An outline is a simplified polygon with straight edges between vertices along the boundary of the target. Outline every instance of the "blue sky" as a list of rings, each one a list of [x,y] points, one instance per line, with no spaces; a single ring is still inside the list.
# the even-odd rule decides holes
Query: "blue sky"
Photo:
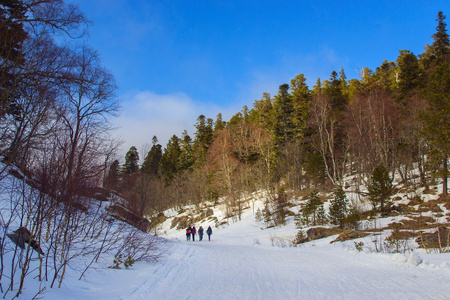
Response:
[[[214,119],[220,111],[226,121],[246,105],[251,108],[254,100],[261,98],[263,91],[275,95],[280,84],[287,83],[301,72],[306,76],[308,85],[312,87],[318,78],[328,79],[332,71],[343,68],[348,78],[358,78],[358,70],[366,66],[374,70],[386,59],[394,61],[398,55],[398,50],[407,49],[416,54],[422,53],[424,45],[432,42],[431,35],[435,32],[437,12],[441,10],[450,18],[450,0],[398,1],[274,1],[257,0],[253,1],[141,0],[73,0],[91,21],[89,44],[100,53],[104,65],[116,78],[123,109],[119,118],[114,121],[121,128],[116,132],[124,141],[123,149],[127,150],[134,144],[142,154],[155,134],[164,147],[173,134],[180,136],[184,129],[193,137],[195,120],[201,114]]]

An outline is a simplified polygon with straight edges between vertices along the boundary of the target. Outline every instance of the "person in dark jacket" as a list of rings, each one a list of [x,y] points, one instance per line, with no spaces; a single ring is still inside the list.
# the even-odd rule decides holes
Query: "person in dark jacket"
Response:
[[[196,229],[194,225],[192,228],[191,234],[192,232],[192,240],[195,241],[195,239]]]
[[[199,240],[200,241],[202,241],[204,232],[204,230],[202,226],[200,226],[198,230]]]
[[[187,241],[190,241],[191,232],[192,230],[190,226],[186,229],[186,235]]]
[[[206,232],[208,236],[208,237],[209,242],[212,234],[212,229],[210,225],[209,227],[208,227]]]

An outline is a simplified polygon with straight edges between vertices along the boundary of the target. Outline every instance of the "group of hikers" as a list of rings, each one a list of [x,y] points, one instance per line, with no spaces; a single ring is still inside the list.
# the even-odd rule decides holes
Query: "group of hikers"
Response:
[[[187,241],[190,241],[192,235],[192,241],[195,241],[195,235],[198,233],[199,237],[199,241],[202,241],[204,232],[204,230],[202,226],[199,227],[198,231],[197,230],[195,227],[196,226],[189,226],[186,230],[186,237]],[[211,226],[209,226],[206,231],[207,236],[208,234],[208,238],[209,242],[211,240],[212,230]]]

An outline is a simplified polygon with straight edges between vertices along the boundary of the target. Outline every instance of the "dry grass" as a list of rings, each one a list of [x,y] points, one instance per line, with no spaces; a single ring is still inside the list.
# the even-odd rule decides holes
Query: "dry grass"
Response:
[[[433,217],[427,216],[422,216],[418,217],[412,217],[412,220],[401,220],[399,223],[402,229],[409,230],[419,230],[424,229],[435,228],[436,226],[436,221]],[[395,223],[390,223],[392,224],[389,224],[388,228],[394,228],[389,226]]]

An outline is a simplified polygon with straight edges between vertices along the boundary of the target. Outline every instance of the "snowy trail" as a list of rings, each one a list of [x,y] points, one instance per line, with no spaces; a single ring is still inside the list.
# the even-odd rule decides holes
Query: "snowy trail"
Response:
[[[253,245],[231,245],[218,242],[194,242],[196,243],[177,242],[173,243],[172,252],[162,263],[158,264],[148,278],[130,293],[122,296],[121,299],[328,299],[449,299],[448,291],[450,291],[449,270],[433,270],[392,263],[392,258],[381,255],[350,252],[344,251],[340,246],[323,248],[319,247],[281,248]],[[367,255],[371,256],[368,260]]]

